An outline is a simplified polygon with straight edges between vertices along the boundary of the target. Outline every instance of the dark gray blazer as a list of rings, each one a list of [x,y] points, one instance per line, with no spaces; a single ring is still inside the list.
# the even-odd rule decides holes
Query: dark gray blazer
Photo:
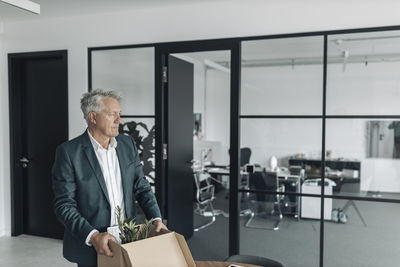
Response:
[[[63,249],[63,256],[70,261],[85,265],[97,265],[97,255],[95,249],[86,245],[85,241],[89,233],[94,229],[104,232],[110,223],[110,207],[106,185],[101,169],[88,135],[87,130],[81,136],[62,144],[57,148],[55,162],[52,169],[53,189],[55,197],[54,202],[54,208],[57,219],[65,226]],[[161,217],[160,211],[155,197],[149,184],[144,175],[135,143],[131,137],[124,135],[118,135],[116,151],[120,166],[126,216],[136,218],[135,199],[138,201],[148,219],[152,218]]]

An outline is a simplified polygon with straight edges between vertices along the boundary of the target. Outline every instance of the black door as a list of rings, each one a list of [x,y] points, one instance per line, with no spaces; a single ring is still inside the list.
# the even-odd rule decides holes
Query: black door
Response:
[[[177,232],[185,236],[185,238],[190,238],[193,234],[193,172],[191,168],[191,161],[193,157],[193,64],[184,61],[170,55],[168,58],[168,85],[167,140],[168,155],[167,162],[167,209],[168,227],[172,230]]]
[[[12,212],[12,235],[18,235],[23,233],[33,235],[56,238],[62,238],[63,232],[63,226],[56,220],[53,210],[53,198],[51,178],[51,170],[54,159],[56,146],[68,140],[68,96],[67,51],[52,51],[48,52],[9,54],[10,124],[11,154]]]

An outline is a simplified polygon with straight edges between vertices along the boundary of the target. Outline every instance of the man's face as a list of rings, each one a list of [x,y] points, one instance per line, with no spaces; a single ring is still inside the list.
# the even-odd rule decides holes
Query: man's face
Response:
[[[103,108],[101,112],[96,114],[95,117],[96,125],[95,130],[100,134],[109,138],[117,136],[119,133],[118,129],[121,122],[120,115],[121,111],[119,102],[113,98],[108,97],[103,99]]]

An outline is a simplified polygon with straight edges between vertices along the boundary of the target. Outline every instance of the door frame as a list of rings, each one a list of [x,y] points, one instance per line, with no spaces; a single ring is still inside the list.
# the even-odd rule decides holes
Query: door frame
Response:
[[[161,192],[161,201],[164,205],[163,210],[166,214],[166,201],[167,183],[166,179],[167,171],[163,148],[167,141],[167,119],[168,83],[164,83],[163,76],[164,69],[169,66],[167,60],[169,54],[178,53],[205,52],[208,51],[226,50],[230,51],[231,68],[230,79],[230,109],[231,113],[230,122],[230,180],[229,203],[229,255],[239,254],[240,239],[239,194],[239,181],[240,169],[239,165],[240,133],[240,74],[241,42],[235,38],[230,39],[208,40],[166,43],[155,46],[155,58],[156,62],[155,67],[155,93],[156,99],[155,103],[156,109],[156,149],[155,153],[156,157],[156,166],[160,166],[158,170],[162,173],[157,192]]]
[[[20,68],[22,61],[29,59],[61,58],[64,69],[68,77],[68,67],[67,50],[56,50],[52,51],[27,52],[19,53],[8,53],[8,71],[9,93],[9,123],[10,145],[10,174],[11,196],[11,232],[12,236],[17,236],[24,233],[24,220],[23,216],[24,208],[23,200],[24,196],[23,192],[24,182],[23,175],[15,159],[16,154],[21,150],[21,144],[17,140],[21,140],[23,128],[22,127],[22,120],[21,105],[20,101],[21,97],[21,86],[19,78],[21,74]],[[69,129],[68,119],[65,123],[67,124],[67,128]],[[68,78],[66,86],[68,90]]]

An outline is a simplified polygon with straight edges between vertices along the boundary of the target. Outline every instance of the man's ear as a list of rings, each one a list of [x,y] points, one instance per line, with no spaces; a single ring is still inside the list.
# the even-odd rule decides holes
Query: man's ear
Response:
[[[88,118],[90,123],[95,125],[96,123],[96,113],[94,112],[89,112],[88,114]]]

